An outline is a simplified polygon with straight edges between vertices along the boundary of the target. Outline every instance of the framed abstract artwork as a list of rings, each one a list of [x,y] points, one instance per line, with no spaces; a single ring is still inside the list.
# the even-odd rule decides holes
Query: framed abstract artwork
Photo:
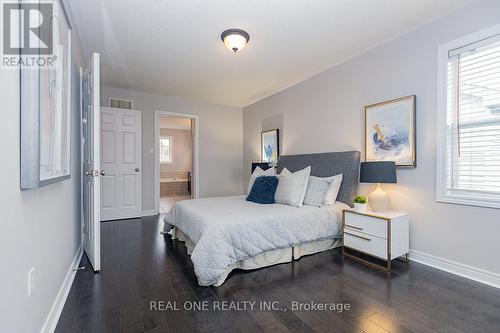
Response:
[[[261,162],[276,162],[279,156],[279,129],[272,129],[274,130],[264,131],[261,134]]]
[[[365,161],[394,161],[398,167],[416,167],[416,95],[409,96],[383,102],[370,105],[365,107]]]
[[[45,66],[34,67],[20,66],[21,88],[21,170],[20,189],[33,189],[70,178],[71,132],[71,28],[61,1],[51,3],[50,11],[44,14],[43,19],[49,25],[47,29],[50,33],[47,43],[50,51],[42,55],[50,59]],[[37,57],[41,57],[42,53],[38,50]]]

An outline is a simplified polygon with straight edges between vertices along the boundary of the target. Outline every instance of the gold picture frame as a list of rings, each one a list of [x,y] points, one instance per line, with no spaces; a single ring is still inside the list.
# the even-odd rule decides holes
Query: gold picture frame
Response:
[[[416,148],[416,95],[407,96],[365,106],[364,111],[364,119],[365,123],[364,127],[365,135],[364,147],[365,161],[395,161],[397,167],[417,167]]]

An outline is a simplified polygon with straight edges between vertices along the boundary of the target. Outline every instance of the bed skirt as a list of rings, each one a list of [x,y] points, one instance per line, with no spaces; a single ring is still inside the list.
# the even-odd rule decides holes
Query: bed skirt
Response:
[[[317,253],[335,248],[341,245],[341,239],[332,239],[328,240],[314,241],[287,248],[268,251],[247,259],[241,260],[229,266],[219,280],[212,285],[219,286],[223,284],[231,271],[235,269],[252,270],[278,264],[290,262],[293,260],[297,260],[303,256]],[[175,227],[174,226],[170,232],[172,238],[184,242],[188,255],[192,255],[191,254],[195,245],[182,231]]]

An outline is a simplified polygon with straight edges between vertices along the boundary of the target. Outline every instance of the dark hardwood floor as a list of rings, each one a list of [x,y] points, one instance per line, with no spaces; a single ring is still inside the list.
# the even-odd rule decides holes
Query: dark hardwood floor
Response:
[[[388,280],[385,274],[342,257],[337,249],[302,258],[295,262],[247,272],[235,271],[221,287],[198,287],[191,262],[182,243],[160,235],[161,224],[157,216],[145,218],[102,223],[102,271],[98,274],[93,273],[86,258],[80,263],[87,268],[77,273],[57,327],[58,332],[289,332],[500,332],[500,290],[414,263],[395,262],[392,275]],[[184,302],[206,301],[210,309],[221,301],[257,302],[262,301],[279,301],[279,310],[261,310],[257,304],[254,311],[192,311],[182,310]],[[341,312],[312,310],[292,311],[293,301],[304,302],[332,302],[350,304],[350,310]],[[179,311],[168,310],[158,311],[150,310],[150,302],[159,300],[170,302],[176,301]]]

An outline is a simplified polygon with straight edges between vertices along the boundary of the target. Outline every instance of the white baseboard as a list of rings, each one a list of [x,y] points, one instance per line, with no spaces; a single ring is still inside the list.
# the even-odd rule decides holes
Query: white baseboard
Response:
[[[411,250],[409,256],[410,260],[441,270],[469,279],[495,287],[500,289],[500,275],[495,273],[470,266],[446,259],[427,254],[422,252]]]
[[[142,216],[149,216],[158,215],[158,214],[155,209],[150,209],[148,210],[142,210]]]
[[[63,309],[70,290],[77,271],[73,270],[78,267],[83,254],[83,249],[82,245],[80,245],[71,264],[64,280],[60,288],[56,298],[52,306],[43,326],[41,330],[42,333],[50,333],[54,332]]]

